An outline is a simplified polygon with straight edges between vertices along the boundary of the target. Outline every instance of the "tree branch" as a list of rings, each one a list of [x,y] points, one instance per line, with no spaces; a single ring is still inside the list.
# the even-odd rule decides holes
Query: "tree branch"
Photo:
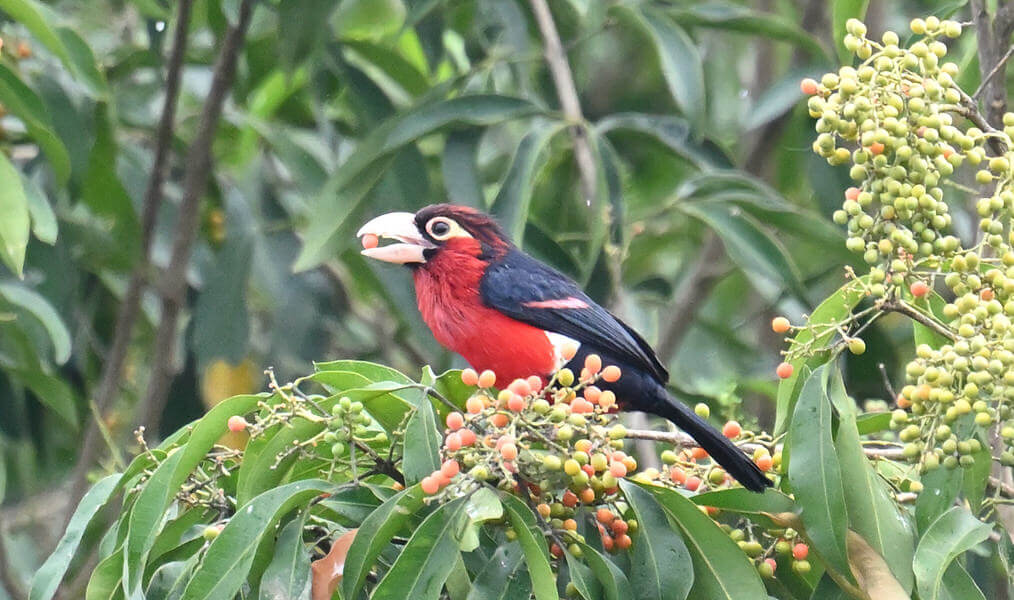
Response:
[[[696,318],[697,312],[706,301],[712,289],[717,283],[722,273],[716,266],[721,265],[724,254],[722,243],[714,233],[709,233],[691,271],[680,285],[677,293],[672,302],[673,310],[669,311],[672,317],[663,324],[656,349],[657,353],[663,364],[670,362]]]
[[[972,18],[976,28],[980,73],[984,88],[985,120],[996,127],[1002,122],[1002,116],[1006,108],[1007,96],[1005,83],[1006,63],[1001,61],[1001,44],[1006,44],[1008,39],[998,36],[999,31],[994,30],[994,22],[990,17],[985,0],[971,0]],[[1008,25],[1000,28],[1007,29]],[[997,73],[991,72],[997,69]]]
[[[183,194],[169,265],[164,273],[159,287],[162,295],[161,320],[157,329],[151,376],[146,394],[135,421],[157,436],[171,381],[175,373],[177,325],[187,289],[186,272],[197,231],[200,204],[206,188],[211,169],[211,148],[226,98],[231,88],[237,62],[252,15],[254,0],[243,0],[240,5],[237,23],[229,29],[225,36],[214,71],[212,82],[201,116],[196,136],[190,146],[184,175]]]
[[[949,328],[925,314],[906,302],[900,299],[894,299],[889,301],[885,301],[880,304],[880,308],[886,311],[902,314],[931,329],[938,334],[947,338],[952,341],[956,340],[955,333]]]
[[[594,156],[590,144],[584,117],[580,105],[571,70],[550,10],[545,0],[531,0],[532,10],[543,40],[545,57],[565,118],[571,123],[570,132],[573,141],[575,160],[579,173],[582,191],[586,204],[590,206],[594,202],[597,192],[598,180]]]
[[[127,353],[140,309],[141,300],[151,269],[150,254],[154,230],[163,198],[163,189],[171,153],[176,111],[178,103],[181,75],[186,51],[193,0],[180,0],[177,6],[176,25],[166,71],[165,97],[161,115],[155,134],[154,159],[144,198],[141,219],[141,254],[133,270],[114,326],[112,343],[104,364],[93,405],[100,416],[104,417],[118,390]],[[69,506],[74,507],[85,492],[87,471],[94,462],[100,447],[100,423],[88,418],[77,463],[72,479],[71,494],[73,501]]]

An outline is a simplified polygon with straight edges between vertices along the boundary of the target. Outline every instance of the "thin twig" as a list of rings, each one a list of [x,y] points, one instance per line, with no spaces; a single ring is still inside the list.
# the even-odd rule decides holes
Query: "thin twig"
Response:
[[[671,316],[662,327],[656,348],[657,353],[663,364],[667,364],[672,359],[696,318],[699,309],[707,300],[713,287],[717,284],[724,271],[718,268],[723,264],[724,248],[716,234],[708,233],[690,273],[684,277],[672,302]]]
[[[903,300],[899,299],[893,299],[881,303],[880,308],[886,311],[895,312],[902,314],[931,329],[936,333],[952,341],[956,341],[956,335],[952,330],[933,318],[927,315]]]
[[[165,96],[161,116],[155,133],[154,158],[144,198],[141,219],[141,250],[138,262],[134,267],[113,330],[113,340],[106,358],[94,398],[95,418],[87,421],[81,444],[81,449],[72,479],[70,506],[75,506],[87,487],[86,476],[99,451],[100,434],[106,439],[106,433],[101,431],[102,421],[118,390],[134,327],[140,314],[141,298],[148,279],[151,265],[150,254],[157,217],[163,201],[163,189],[172,148],[173,134],[181,77],[186,51],[193,0],[180,0],[177,6],[176,25],[167,65],[165,85]]]
[[[1001,60],[1000,43],[1006,43],[1006,38],[999,37],[994,25],[987,8],[985,0],[971,0],[971,11],[976,30],[980,73],[984,88],[985,121],[998,127],[1006,107],[1007,97],[1005,82],[1006,63]]]
[[[986,76],[972,95],[972,99],[977,101],[984,89],[1006,64],[1014,52],[1014,44],[1007,49],[1007,50],[1000,60]]]
[[[157,330],[151,377],[136,420],[146,425],[148,431],[157,436],[171,381],[176,371],[176,349],[177,326],[187,290],[186,272],[197,231],[201,200],[204,194],[211,170],[212,146],[224,104],[231,88],[237,62],[253,12],[254,0],[243,0],[239,8],[237,22],[226,33],[214,72],[210,89],[201,114],[197,133],[189,149],[183,184],[183,195],[174,237],[170,262],[162,278],[160,287],[162,316]]]
[[[877,366],[882,378],[882,381],[892,403],[896,400],[898,396],[894,389],[893,385],[892,385],[884,363],[880,362]]]
[[[546,0],[529,0],[543,40],[545,58],[565,117],[571,124],[570,131],[574,146],[575,161],[579,172],[582,191],[586,204],[590,206],[594,202],[597,192],[598,180],[594,156],[588,138],[588,133],[571,70],[551,13]]]

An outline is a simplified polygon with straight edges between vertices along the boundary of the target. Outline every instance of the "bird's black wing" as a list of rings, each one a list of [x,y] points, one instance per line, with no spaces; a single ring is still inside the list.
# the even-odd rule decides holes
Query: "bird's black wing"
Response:
[[[510,317],[547,331],[567,336],[589,347],[609,354],[631,366],[641,368],[662,384],[668,381],[668,373],[648,343],[631,328],[593,301],[569,278],[513,247],[506,254],[489,265],[480,283],[480,295],[484,304]]]

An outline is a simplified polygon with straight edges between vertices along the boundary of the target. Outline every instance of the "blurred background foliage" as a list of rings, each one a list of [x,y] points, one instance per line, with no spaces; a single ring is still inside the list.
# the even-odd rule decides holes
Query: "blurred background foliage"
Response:
[[[352,233],[370,215],[449,201],[491,209],[526,250],[578,279],[591,295],[643,331],[672,369],[674,389],[689,401],[710,403],[717,420],[746,404],[745,419],[770,428],[780,339],[767,327],[774,313],[798,318],[842,283],[847,256],[841,232],[829,222],[848,177],[810,152],[814,130],[797,86],[800,79],[835,68],[844,20],[864,13],[871,30],[903,29],[911,17],[965,10],[963,1],[866,2],[857,0],[641,1],[552,0],[548,3],[573,77],[579,114],[560,105],[567,92],[547,66],[545,41],[528,2],[496,0],[279,0],[255,2],[220,119],[205,120],[216,59],[250,1],[193,0],[163,192],[149,194],[179,4],[160,0],[0,1],[0,260],[0,540],[0,567],[7,587],[20,587],[51,546],[86,483],[136,449],[132,430],[142,424],[152,439],[176,429],[228,395],[262,389],[264,367],[274,367],[280,380],[311,371],[311,361],[351,357],[382,362],[412,374],[428,363],[438,371],[461,363],[437,346],[417,314],[408,271],[364,261]],[[893,317],[883,319],[866,335],[869,351],[847,363],[848,387],[859,400],[887,398],[882,372],[894,379],[911,348],[908,325]],[[133,277],[143,293],[128,343],[118,348],[113,339]],[[208,186],[196,182],[197,202],[187,203],[187,177],[195,170],[202,133],[211,136]],[[975,37],[964,36],[952,53],[963,69],[966,90],[978,85]],[[196,237],[183,255],[182,281],[171,281],[174,245],[190,222]],[[123,367],[103,390],[111,354],[123,357]],[[955,209],[958,232],[972,232],[974,220]],[[167,305],[181,310],[159,337]],[[151,383],[154,371],[167,376],[164,392]],[[156,218],[150,238],[145,230],[146,211]]]

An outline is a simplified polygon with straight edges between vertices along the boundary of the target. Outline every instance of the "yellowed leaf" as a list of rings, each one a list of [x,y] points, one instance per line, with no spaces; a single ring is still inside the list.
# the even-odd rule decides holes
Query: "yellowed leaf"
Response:
[[[877,600],[909,600],[909,596],[894,576],[883,558],[856,532],[849,529],[846,540],[849,564],[861,589],[868,594],[870,598]]]
[[[330,550],[326,556],[318,560],[312,562],[312,600],[330,600],[342,579],[344,565],[348,551],[358,530],[353,528],[343,534],[334,541]]]

